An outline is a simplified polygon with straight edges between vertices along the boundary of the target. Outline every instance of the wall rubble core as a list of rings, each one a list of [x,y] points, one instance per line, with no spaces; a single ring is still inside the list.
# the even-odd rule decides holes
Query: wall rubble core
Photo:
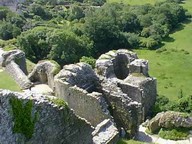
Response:
[[[10,117],[5,121],[10,121],[8,126],[5,122],[5,126],[0,123],[0,129],[7,132],[4,134],[0,132],[0,143],[4,143],[8,135],[12,137],[10,141],[12,143],[19,143],[18,139],[24,143],[36,143],[37,141],[51,143],[78,143],[89,144],[93,143],[97,144],[108,143],[112,144],[117,142],[120,136],[129,138],[134,137],[139,127],[139,124],[144,121],[146,117],[150,115],[151,109],[155,102],[157,93],[156,88],[156,79],[148,75],[148,61],[140,59],[138,59],[137,54],[124,49],[121,49],[116,51],[110,51],[107,53],[100,56],[96,63],[96,69],[94,70],[87,64],[81,63],[66,65],[59,71],[57,64],[55,62],[47,61],[40,61],[35,67],[31,73],[27,76],[25,57],[24,53],[18,50],[14,51],[11,51],[4,55],[3,64],[5,68],[18,82],[23,89],[27,89],[24,94],[0,91],[0,102],[6,103],[6,108],[2,109],[0,104],[0,111],[6,111],[6,109],[10,109],[10,105],[8,102],[11,97],[15,97],[22,100],[25,104],[27,100],[32,100],[33,104],[32,116],[36,112],[38,112],[40,116],[38,121],[36,122],[33,136],[30,140],[26,140],[21,134],[13,133],[11,131],[14,119],[10,113],[5,113]],[[51,96],[51,98],[58,99],[67,103],[67,107],[62,108],[51,102],[50,97],[43,94],[39,94],[27,88],[30,88],[38,83],[49,86],[53,91],[55,96]],[[23,86],[26,81],[29,86]],[[65,117],[67,112],[67,120]],[[18,54],[20,59],[18,60]],[[22,77],[22,79],[17,79]]]

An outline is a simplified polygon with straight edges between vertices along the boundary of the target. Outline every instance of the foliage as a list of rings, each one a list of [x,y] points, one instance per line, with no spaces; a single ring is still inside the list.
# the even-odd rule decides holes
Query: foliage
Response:
[[[102,7],[104,8],[98,9],[95,13],[91,13],[85,18],[84,31],[85,35],[91,39],[94,43],[94,55],[95,53],[98,57],[101,54],[106,52],[112,49],[116,49],[120,47],[125,47],[126,43],[120,32],[120,30],[118,26],[114,17],[115,13],[115,10],[109,7]]]
[[[18,36],[21,32],[20,28],[16,27],[16,26],[11,24],[11,23],[3,21],[2,21],[0,25],[0,38],[4,40],[8,40]]]
[[[57,98],[51,98],[47,97],[49,101],[55,104],[59,107],[69,108],[68,107],[66,103],[63,99]]]
[[[184,128],[180,128],[170,129],[161,128],[161,129],[158,134],[159,136],[165,139],[176,140],[186,139],[188,137],[189,133],[189,129]]]
[[[61,0],[27,0],[26,4],[21,5],[21,9],[23,13],[23,16],[15,14],[6,8],[1,6],[0,10],[1,24],[6,23],[12,27],[16,27],[20,29],[20,32],[27,31],[40,26],[56,29],[71,31],[79,38],[83,37],[87,37],[86,45],[92,45],[88,49],[90,50],[86,56],[91,56],[96,58],[101,54],[111,49],[126,48],[141,48],[146,46],[151,49],[152,48],[162,47],[167,50],[159,53],[155,51],[143,50],[137,50],[141,58],[149,59],[150,65],[150,71],[151,75],[157,77],[158,81],[158,92],[160,95],[164,95],[172,100],[177,100],[178,91],[182,88],[185,91],[186,95],[192,95],[191,86],[191,81],[189,81],[191,74],[189,70],[191,67],[191,55],[192,51],[191,46],[191,35],[190,31],[191,27],[191,23],[181,24],[189,15],[192,11],[192,4],[191,0],[186,0],[185,3],[174,3],[178,0],[168,0],[170,1],[162,0],[123,0],[117,4],[105,4],[101,7],[93,7],[88,4],[82,3],[82,0],[76,0],[80,3],[74,4],[74,0],[68,2]],[[28,53],[27,57],[31,57],[30,59],[36,62],[40,59],[50,58],[52,56],[49,53],[44,56],[38,57],[38,51],[34,54],[32,49],[32,56]],[[45,48],[43,44],[42,48],[44,52],[49,51],[53,46],[49,44],[47,40],[39,39],[36,43],[41,40],[45,45],[47,42],[49,47]],[[78,11],[80,9],[80,14],[79,21],[75,18],[70,19],[69,15],[79,16]],[[77,11],[76,9],[72,12],[73,5],[78,6]],[[11,45],[7,47],[7,43],[2,47],[10,48],[15,47]],[[33,46],[34,50],[38,49],[39,44]],[[167,41],[168,36],[173,39]],[[177,52],[172,51],[169,49],[176,49]],[[46,37],[51,31],[45,33]],[[181,7],[182,6],[188,10],[188,12]],[[60,58],[62,56],[58,56],[55,60]],[[32,46],[29,42],[29,49]],[[108,0],[107,2],[112,1],[116,1],[114,0]],[[43,11],[39,14],[38,10]],[[64,64],[63,60],[60,64]],[[9,34],[12,35],[12,30]],[[79,58],[85,55],[80,55]],[[26,43],[25,47],[28,47]],[[175,106],[177,105],[169,104]]]
[[[171,110],[176,111],[187,113],[191,113],[192,115],[192,97],[191,95],[189,96],[179,96],[178,101],[170,101],[167,97],[163,96],[158,96],[155,104],[153,110],[154,115],[155,115],[160,112],[163,111]],[[181,94],[183,95],[182,92]]]
[[[56,30],[52,33],[49,34],[47,38],[48,43],[51,47],[50,53],[49,53],[48,57],[56,61],[60,64],[67,64],[71,63],[78,62],[81,57],[84,56],[89,55],[92,47],[92,42],[87,38],[89,37],[81,36],[79,37],[72,32],[64,30],[63,31],[59,30]]]
[[[81,56],[80,62],[84,62],[88,64],[93,68],[95,68],[96,61],[97,60],[92,57],[88,57],[84,56],[82,58]]]
[[[37,27],[33,29],[22,33],[18,38],[17,40],[20,47],[25,53],[28,58],[32,61],[36,63],[37,62],[40,60],[47,58],[47,54],[48,55],[51,48],[46,41],[47,35],[48,33],[53,31],[53,29],[44,27]]]
[[[71,21],[77,19],[79,20],[80,19],[84,17],[85,15],[82,7],[79,6],[75,4],[73,4],[70,8],[68,14],[68,19]]]
[[[144,142],[142,142],[134,140],[129,140],[121,139],[116,143],[119,144],[144,144]]]
[[[20,34],[25,23],[25,18],[22,17],[22,16],[12,12],[12,11],[5,7],[0,7],[0,39],[6,40],[11,39],[16,37]]]
[[[35,124],[37,120],[37,114],[36,112],[33,118],[32,115],[32,110],[33,104],[30,100],[24,104],[24,102],[23,101],[18,99],[14,97],[13,96],[10,100],[10,102],[12,109],[13,114],[14,122],[13,132],[16,133],[21,133],[28,139],[30,139],[32,137],[34,130]]]
[[[34,62],[38,62],[40,60],[49,58],[56,61],[61,65],[71,63],[78,62],[80,58],[84,55],[89,55],[92,47],[92,43],[91,42],[88,38],[84,36],[80,36],[80,37],[69,31],[43,27],[37,27],[33,29],[25,32],[21,34],[17,40],[18,40],[18,45],[19,45],[21,49],[25,51],[27,57]]]
[[[17,42],[15,38],[14,39],[6,40],[4,40],[0,39],[0,47],[1,47],[6,51],[13,49],[17,47],[16,44],[17,46]]]
[[[103,5],[106,1],[107,0],[83,0],[84,3],[87,3],[94,6],[99,6]]]

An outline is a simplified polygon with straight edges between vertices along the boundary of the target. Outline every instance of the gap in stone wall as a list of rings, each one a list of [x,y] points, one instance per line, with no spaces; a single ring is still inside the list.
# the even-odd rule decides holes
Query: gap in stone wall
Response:
[[[117,78],[122,80],[126,78],[127,77],[129,73],[129,69],[127,65],[128,65],[129,61],[126,55],[122,54],[118,54],[113,61],[114,68],[114,72]]]

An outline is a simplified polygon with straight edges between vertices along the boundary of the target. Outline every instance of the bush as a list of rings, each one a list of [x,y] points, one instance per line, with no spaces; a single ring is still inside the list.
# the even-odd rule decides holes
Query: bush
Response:
[[[95,68],[96,59],[92,58],[94,57],[89,57],[83,56],[80,60],[80,62],[84,62],[90,65],[91,65],[92,68]]]
[[[145,47],[151,49],[158,45],[159,45],[159,41],[156,40],[150,37],[148,38],[143,38],[141,41],[141,42],[140,46]]]
[[[179,100],[177,101],[170,101],[167,97],[163,96],[158,96],[156,100],[156,102],[153,108],[153,115],[155,115],[160,112],[163,111],[171,110],[174,111],[182,112],[187,113],[191,113],[192,115],[192,98],[191,94],[190,96],[183,96],[183,93],[181,89],[181,92],[179,96]]]
[[[176,140],[186,139],[188,137],[189,133],[189,129],[184,128],[180,128],[170,129],[161,128],[161,129],[158,134],[159,136],[165,139]]]

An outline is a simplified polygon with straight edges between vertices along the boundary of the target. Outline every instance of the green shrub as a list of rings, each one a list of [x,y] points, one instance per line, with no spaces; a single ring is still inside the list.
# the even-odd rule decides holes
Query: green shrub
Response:
[[[96,61],[97,60],[92,57],[88,57],[84,56],[80,59],[80,62],[84,62],[90,65],[91,65],[92,68],[95,68]]]
[[[174,111],[182,112],[187,113],[191,113],[192,115],[192,98],[191,94],[190,96],[185,96],[184,97],[183,92],[182,90],[180,91],[179,100],[177,101],[170,101],[167,97],[163,96],[157,96],[156,102],[154,106],[152,112],[153,110],[153,115],[155,115],[160,112],[163,111],[171,110]]]
[[[189,129],[183,128],[168,129],[163,128],[159,131],[158,135],[161,137],[165,139],[176,140],[186,139],[188,137],[189,133]]]

